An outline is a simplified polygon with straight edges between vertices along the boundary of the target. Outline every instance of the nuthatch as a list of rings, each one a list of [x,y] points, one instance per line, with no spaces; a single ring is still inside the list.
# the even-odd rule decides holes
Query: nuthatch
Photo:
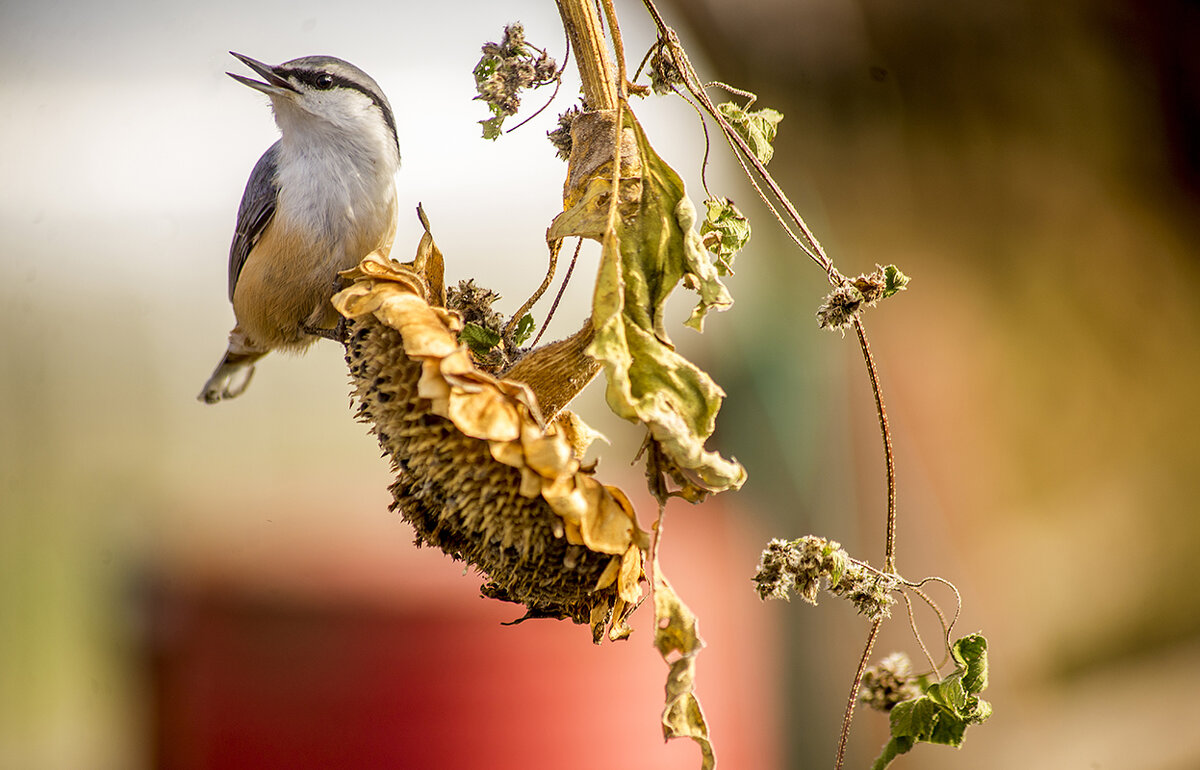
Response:
[[[338,287],[338,272],[352,267],[374,249],[390,250],[396,227],[396,194],[394,177],[400,162],[394,115],[378,84],[362,70],[340,59],[323,56],[303,57],[272,67],[245,56],[232,53],[266,82],[228,73],[233,79],[268,95],[282,137],[265,152],[252,171],[239,206],[229,260],[229,294],[236,320],[227,351],[198,397],[207,404],[240,395],[248,385],[257,360],[273,349],[303,351],[320,336],[333,337],[338,315],[329,300]]]

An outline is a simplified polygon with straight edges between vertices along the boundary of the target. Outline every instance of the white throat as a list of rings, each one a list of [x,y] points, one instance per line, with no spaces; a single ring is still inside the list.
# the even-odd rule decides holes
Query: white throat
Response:
[[[277,122],[282,132],[277,178],[280,185],[278,213],[309,232],[318,231],[331,251],[352,247],[351,241],[365,232],[385,232],[390,227],[395,198],[394,177],[400,163],[394,139],[378,112],[366,97],[344,100],[332,120],[311,114],[285,97],[272,99]]]

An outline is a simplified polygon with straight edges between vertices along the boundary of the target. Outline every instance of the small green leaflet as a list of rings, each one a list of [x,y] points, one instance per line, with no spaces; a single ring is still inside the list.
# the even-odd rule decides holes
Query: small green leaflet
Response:
[[[744,248],[751,235],[751,229],[748,221],[728,198],[705,200],[706,216],[700,227],[700,233],[703,244],[716,258],[716,267],[720,275],[733,275],[732,262],[737,252]]]
[[[513,336],[513,341],[516,346],[524,344],[530,337],[534,331],[535,323],[531,314],[526,313],[517,323]]]
[[[486,139],[495,140],[499,138],[502,132],[502,128],[503,122],[506,116],[495,116],[485,120],[478,121],[483,128],[482,138]]]
[[[889,265],[883,268],[884,274],[884,283],[883,298],[887,298],[902,290],[906,289],[909,282],[909,277],[901,272],[895,265]]]
[[[495,56],[485,54],[479,61],[473,71],[477,89],[481,93],[474,99],[484,99],[482,93],[485,85],[498,68],[500,60]],[[488,105],[495,116],[485,120],[478,121],[483,128],[483,138],[493,140],[498,139],[501,133],[503,123],[508,114],[490,101]]]
[[[475,323],[466,322],[459,336],[459,340],[466,343],[473,353],[480,355],[485,355],[500,343],[501,338],[499,333]]]
[[[784,118],[783,114],[773,109],[765,108],[751,113],[735,103],[728,102],[717,105],[716,109],[744,139],[757,159],[764,165],[768,164],[773,155],[773,144],[779,122]]]
[[[884,770],[897,756],[909,752],[919,741],[960,747],[967,725],[984,722],[992,713],[991,705],[977,695],[988,686],[987,639],[980,634],[973,634],[957,640],[950,651],[958,667],[941,681],[927,685],[924,695],[897,704],[890,712],[892,738],[872,766],[872,770]]]

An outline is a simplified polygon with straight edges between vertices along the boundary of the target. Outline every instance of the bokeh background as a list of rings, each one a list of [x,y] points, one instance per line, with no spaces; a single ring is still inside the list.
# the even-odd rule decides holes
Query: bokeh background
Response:
[[[397,256],[408,257],[420,232],[411,208],[423,202],[455,280],[472,276],[516,307],[544,274],[544,228],[559,209],[564,168],[542,136],[576,90],[569,79],[556,106],[496,144],[480,141],[470,72],[482,43],[516,19],[557,57],[563,43],[553,3],[99,3],[0,2],[0,645],[0,766],[7,768],[272,767],[696,767],[690,744],[662,745],[657,728],[663,673],[643,614],[630,642],[593,648],[585,629],[545,620],[508,628],[517,608],[477,599],[478,578],[435,553],[414,549],[408,527],[386,509],[388,472],[365,428],[353,422],[337,348],[266,360],[244,398],[211,408],[193,401],[233,322],[225,297],[225,256],[244,177],[276,133],[262,97],[228,80],[229,48],[271,62],[314,53],[341,55],[375,75],[395,107],[404,158]],[[785,114],[771,167],[846,274],[894,262],[914,279],[909,291],[866,316],[895,433],[900,498],[899,570],[909,577],[946,576],[964,595],[959,633],[981,630],[991,639],[993,720],[970,730],[963,751],[921,746],[898,768],[1190,768],[1200,766],[1200,612],[1195,551],[1200,546],[1197,253],[1200,242],[1200,10],[1189,0],[935,3],[927,0],[710,0],[664,5],[704,73],[752,90]],[[729,394],[714,443],[749,467],[747,487],[694,509],[677,502],[668,510],[662,565],[701,620],[700,691],[724,768],[799,768],[831,766],[844,699],[867,629],[847,606],[760,605],[748,582],[766,538],[819,533],[878,563],[882,556],[883,472],[874,414],[855,340],[816,330],[812,314],[826,288],[820,273],[784,241],[718,151],[709,186],[741,203],[756,231],[729,284],[738,304],[700,337],[676,325],[675,342],[712,372]],[[698,196],[703,138],[693,112],[675,99],[636,106],[652,140]],[[609,418],[594,386],[576,408],[611,438],[599,470],[635,490],[637,430]],[[550,334],[568,334],[585,314],[595,254],[586,250]],[[886,739],[886,718],[860,710],[847,766],[864,767]],[[652,40],[649,21],[636,3],[617,3],[633,65]],[[876,651],[917,650],[901,616],[888,625]]]

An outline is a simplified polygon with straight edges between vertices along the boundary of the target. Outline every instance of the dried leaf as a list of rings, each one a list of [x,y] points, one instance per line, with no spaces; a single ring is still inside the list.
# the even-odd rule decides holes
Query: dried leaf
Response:
[[[751,229],[747,219],[728,198],[705,200],[706,216],[700,227],[700,233],[703,244],[717,259],[716,265],[719,275],[733,275],[732,264],[733,258],[747,243],[751,235]]]
[[[594,170],[591,177],[572,185],[574,204],[553,221],[547,237],[550,241],[579,234],[602,242],[602,255],[593,301],[594,340],[587,351],[606,366],[608,406],[621,417],[648,425],[653,440],[662,446],[671,477],[684,479],[691,498],[742,486],[746,475],[743,466],[703,447],[715,428],[715,418],[725,393],[699,368],[675,352],[663,325],[664,303],[680,281],[700,294],[700,302],[686,324],[700,331],[707,310],[727,308],[733,303],[695,229],[696,213],[677,174],[655,154],[632,114],[625,112],[626,143],[631,133],[637,149],[637,178],[622,178],[617,215],[610,224],[611,162]]]
[[[743,138],[757,159],[765,165],[772,159],[774,150],[773,146],[778,124],[784,118],[783,114],[773,109],[767,108],[750,112],[733,102],[718,104],[716,109]]]
[[[694,692],[695,678],[695,656],[705,645],[698,635],[697,620],[691,611],[678,597],[656,563],[654,594],[656,627],[655,644],[670,667],[665,688],[666,697],[662,720],[664,738],[669,739],[684,737],[691,738],[700,748],[702,759],[701,770],[711,770],[715,765],[715,758],[702,708]]]

